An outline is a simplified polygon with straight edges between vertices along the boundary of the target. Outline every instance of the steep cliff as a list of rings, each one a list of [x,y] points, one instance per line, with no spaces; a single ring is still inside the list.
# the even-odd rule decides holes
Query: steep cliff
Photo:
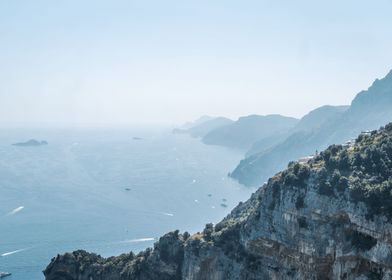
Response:
[[[105,259],[94,254],[79,251],[55,257],[44,272],[47,280],[89,280],[108,279],[112,280],[145,279],[188,279],[192,280],[269,279],[392,279],[392,123],[384,128],[358,137],[354,144],[344,146],[334,145],[307,162],[292,162],[287,169],[271,178],[266,184],[255,192],[247,202],[241,203],[222,221],[216,225],[208,224],[202,232],[192,235],[173,232],[161,237],[154,247],[136,255],[132,253]]]

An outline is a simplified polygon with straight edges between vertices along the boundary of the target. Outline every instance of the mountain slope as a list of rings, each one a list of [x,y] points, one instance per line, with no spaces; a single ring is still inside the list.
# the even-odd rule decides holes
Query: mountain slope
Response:
[[[279,134],[274,135],[270,137],[264,138],[254,143],[250,149],[246,152],[246,157],[259,153],[266,151],[269,149],[282,142],[290,136],[298,132],[308,132],[319,128],[326,123],[341,116],[350,106],[333,106],[327,105],[318,108],[312,111],[303,117],[294,128],[287,132]]]
[[[359,136],[354,145],[347,146],[333,145],[308,162],[291,164],[288,169],[274,176],[261,188],[257,190],[247,202],[241,203],[221,222],[216,225],[208,224],[202,232],[191,236],[187,233],[181,234],[176,231],[161,237],[154,247],[136,255],[132,253],[106,259],[96,255],[82,251],[78,251],[53,258],[44,272],[46,280],[87,280],[91,279],[132,280],[185,279],[189,280],[286,279],[343,279],[347,280],[362,279],[391,279],[392,273],[392,123],[385,127],[368,135]]]
[[[214,119],[214,117],[206,115],[205,115],[193,121],[189,122],[186,123],[182,125],[179,129],[186,130],[199,125],[207,121]]]
[[[254,154],[242,160],[236,168],[230,175],[243,184],[252,186],[262,184],[268,177],[282,169],[286,166],[288,162],[312,154],[317,150],[325,149],[329,145],[333,143],[343,143],[351,139],[363,131],[375,129],[392,121],[392,70],[384,79],[375,81],[369,89],[358,94],[348,109],[325,122],[321,126],[309,131],[300,131],[293,134],[268,150]]]
[[[265,116],[251,115],[252,116],[242,117],[235,122],[229,125],[221,127],[211,131],[203,138],[203,143],[211,145],[217,145],[246,150],[257,140],[286,132],[296,125],[298,121],[297,119],[278,115],[269,115]]]
[[[317,129],[321,127],[326,123],[339,117],[350,107],[348,106],[334,106],[326,105],[313,110],[300,119],[300,121],[293,130],[293,132],[305,131],[309,131]]]
[[[221,117],[203,117],[198,120],[192,123],[192,125],[188,123],[187,125],[186,123],[186,129],[182,128],[173,130],[173,133],[178,134],[188,134],[196,138],[201,138],[203,137],[211,131],[216,129],[230,124],[234,122],[233,121],[227,118]]]

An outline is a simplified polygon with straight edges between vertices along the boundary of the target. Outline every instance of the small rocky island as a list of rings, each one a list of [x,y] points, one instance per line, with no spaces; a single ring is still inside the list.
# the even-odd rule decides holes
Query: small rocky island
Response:
[[[248,201],[241,203],[224,219],[216,225],[207,224],[203,231],[192,235],[175,231],[162,236],[153,247],[137,254],[131,252],[116,257],[104,258],[96,254],[83,251],[77,251],[54,257],[43,273],[47,280],[223,280],[313,279],[317,280],[338,279],[352,280],[357,279],[392,279],[392,123],[383,128],[358,137],[353,145],[333,145],[307,162],[291,162],[287,169],[277,174],[254,193]]]
[[[48,142],[44,140],[40,141],[33,139],[31,139],[25,142],[20,142],[12,144],[14,146],[26,147],[30,147],[43,146],[48,145]]]

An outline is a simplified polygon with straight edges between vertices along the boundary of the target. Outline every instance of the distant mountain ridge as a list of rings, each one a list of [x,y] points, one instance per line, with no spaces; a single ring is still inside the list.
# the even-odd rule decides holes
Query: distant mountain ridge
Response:
[[[259,140],[253,144],[251,148],[247,151],[246,155],[247,157],[267,150],[271,148],[277,144],[284,141],[288,137],[293,134],[297,132],[304,131],[311,131],[320,128],[324,124],[329,121],[338,117],[345,111],[350,107],[348,106],[335,106],[325,105],[314,110],[310,112],[302,118],[300,120],[292,129],[284,133],[274,135],[271,137],[264,138]]]
[[[249,149],[253,143],[260,139],[285,133],[294,127],[298,123],[298,119],[293,118],[280,115],[268,115],[264,116],[258,115],[251,115],[249,116],[241,117],[236,121],[228,125],[216,128],[204,136],[202,140],[204,144],[212,145],[216,145],[243,150]]]
[[[313,111],[306,116],[299,122],[299,126],[309,122],[308,118],[313,117],[322,110],[329,110],[330,117],[324,121],[318,126],[313,126],[312,129],[298,129],[275,145],[264,150],[260,149],[255,154],[251,154],[243,160],[240,163],[230,175],[244,185],[254,186],[262,184],[266,179],[286,166],[288,162],[313,153],[317,150],[321,150],[333,143],[343,143],[353,138],[363,131],[375,129],[392,121],[392,71],[384,78],[376,81],[370,86],[368,90],[360,92],[354,99],[349,108],[339,107],[332,109],[322,107]]]
[[[301,119],[297,126],[294,128],[294,132],[303,131],[310,131],[316,129],[320,127],[329,121],[335,119],[345,112],[350,106],[336,106],[326,105],[313,110],[301,118]]]
[[[207,121],[214,119],[214,117],[206,115],[204,115],[194,121],[188,122],[187,122],[180,127],[179,129],[183,129],[184,130],[189,129],[193,127],[197,126]]]
[[[180,128],[177,128],[173,130],[174,135],[175,134],[187,134],[193,137],[197,138],[201,138],[203,137],[211,131],[220,127],[231,124],[233,121],[227,118],[223,117],[214,117],[204,116],[195,121],[187,123]]]

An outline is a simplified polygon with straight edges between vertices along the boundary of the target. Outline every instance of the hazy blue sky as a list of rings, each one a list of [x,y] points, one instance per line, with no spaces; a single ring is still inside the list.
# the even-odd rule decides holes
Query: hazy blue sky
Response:
[[[0,0],[0,122],[43,121],[78,122],[161,123],[179,123],[205,114],[226,116],[235,118],[241,115],[277,113],[299,117],[315,107],[325,104],[348,104],[357,92],[368,87],[375,78],[384,76],[392,67],[392,1],[386,0],[273,1],[221,0],[174,1],[166,0],[144,1],[54,0]]]

